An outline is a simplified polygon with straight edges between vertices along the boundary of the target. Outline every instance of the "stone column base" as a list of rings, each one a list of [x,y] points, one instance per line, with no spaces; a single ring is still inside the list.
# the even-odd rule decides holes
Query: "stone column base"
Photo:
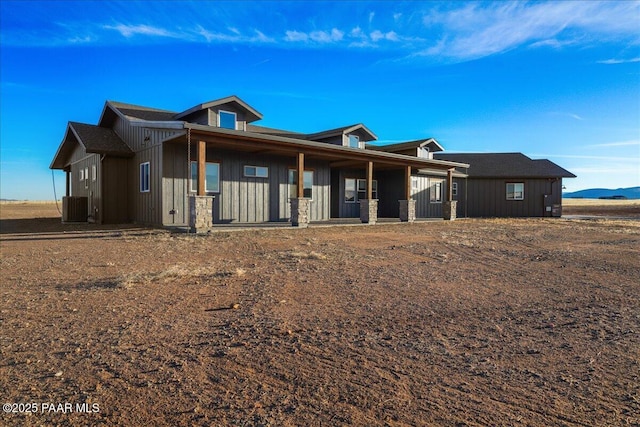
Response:
[[[443,218],[446,220],[450,220],[452,221],[456,219],[457,201],[447,201],[443,203]]]
[[[377,222],[378,204],[378,199],[363,199],[359,201],[360,205],[360,218],[362,223],[367,223],[372,225]]]
[[[412,199],[408,200],[400,200],[399,203],[400,220],[403,222],[407,222],[411,223],[415,221],[416,217],[416,211],[415,209],[416,201]]]
[[[191,232],[198,233],[205,233],[210,231],[213,225],[213,204],[214,196],[189,196],[189,223]]]
[[[293,226],[303,228],[307,228],[310,221],[310,207],[311,199],[307,198],[290,198],[291,216],[291,221]]]

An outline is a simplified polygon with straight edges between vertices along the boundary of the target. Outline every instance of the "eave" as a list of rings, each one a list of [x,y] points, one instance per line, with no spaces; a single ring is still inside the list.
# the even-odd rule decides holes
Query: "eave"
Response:
[[[335,166],[346,166],[345,162],[350,162],[356,165],[362,165],[371,161],[379,166],[394,167],[403,167],[410,166],[417,169],[427,168],[439,170],[447,170],[458,167],[463,168],[469,168],[468,164],[446,161],[420,158],[393,153],[340,146],[319,142],[279,136],[260,134],[251,132],[230,130],[196,124],[184,123],[184,128],[190,130],[189,134],[192,142],[199,140],[214,143],[219,147],[237,150],[290,156],[294,156],[303,151],[307,157],[333,161]],[[173,138],[173,140],[184,140],[185,136]]]

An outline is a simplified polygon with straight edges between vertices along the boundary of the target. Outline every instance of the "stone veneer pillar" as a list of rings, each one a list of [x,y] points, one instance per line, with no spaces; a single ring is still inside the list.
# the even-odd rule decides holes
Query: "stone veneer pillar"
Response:
[[[189,223],[191,231],[195,233],[205,233],[210,231],[213,225],[213,204],[214,196],[189,196]]]
[[[450,220],[452,221],[456,219],[457,201],[447,201],[443,203],[443,218],[446,220]]]
[[[407,200],[399,200],[399,214],[401,222],[407,222],[411,223],[415,221],[416,217],[416,211],[415,209],[416,201],[412,199]]]
[[[307,228],[310,221],[310,205],[311,199],[307,198],[290,198],[291,210],[291,221],[293,226],[303,228]]]
[[[377,222],[378,206],[378,199],[363,199],[359,201],[360,205],[360,216],[361,222],[373,225]]]

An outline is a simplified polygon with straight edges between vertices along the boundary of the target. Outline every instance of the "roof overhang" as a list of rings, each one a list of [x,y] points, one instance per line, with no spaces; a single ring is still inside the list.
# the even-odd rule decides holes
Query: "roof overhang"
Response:
[[[73,122],[69,122],[66,129],[63,139],[50,165],[50,169],[65,169],[67,166],[67,160],[77,145],[82,146],[87,153],[110,155],[118,157],[130,157],[134,154],[118,136],[111,129],[103,128],[96,126]],[[80,130],[85,128],[85,138],[87,128],[91,128],[93,133],[89,136],[97,141],[103,141],[105,136],[112,146],[107,145],[97,146],[89,141],[84,140],[81,134]]]
[[[199,104],[176,115],[175,118],[180,119],[198,111],[227,104],[234,104],[244,111],[246,115],[246,122],[252,122],[263,118],[262,114],[243,101],[238,96],[233,95],[228,97]]]
[[[331,162],[333,166],[347,167],[352,166],[361,166],[368,162],[372,162],[378,167],[405,167],[409,166],[416,169],[426,169],[444,171],[458,167],[463,168],[469,167],[468,164],[440,160],[426,159],[386,152],[347,147],[324,143],[293,138],[242,131],[231,130],[196,124],[184,123],[184,128],[189,130],[188,135],[181,135],[168,140],[173,141],[185,142],[189,141],[194,142],[200,140],[216,144],[220,148],[264,154],[284,155],[294,157],[299,153],[304,153],[307,158],[327,160]]]
[[[377,136],[369,129],[362,123],[348,126],[319,132],[306,135],[306,139],[315,140],[348,134],[358,131],[365,135],[364,141],[376,140]]]

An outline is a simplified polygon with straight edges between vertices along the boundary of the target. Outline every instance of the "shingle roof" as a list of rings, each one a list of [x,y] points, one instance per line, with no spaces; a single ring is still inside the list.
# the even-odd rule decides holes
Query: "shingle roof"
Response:
[[[302,138],[304,138],[305,135],[301,133],[279,129],[272,128],[250,124],[247,124],[246,129],[247,131],[252,132],[270,135],[275,135]]]
[[[143,120],[154,121],[170,121],[175,120],[176,112],[165,110],[142,106],[113,101],[109,101],[110,105],[115,108],[123,114],[130,117]]]
[[[112,129],[76,122],[69,122],[69,126],[73,130],[88,153],[94,153],[118,156],[129,156],[134,154],[129,147]]]
[[[419,147],[426,145],[433,145],[436,149],[430,151],[434,151],[432,152],[441,151],[444,149],[434,138],[426,138],[422,139],[391,144],[381,145],[367,144],[367,148],[376,150],[392,152],[396,152]]]
[[[577,176],[552,162],[546,159],[534,160],[521,153],[434,153],[435,159],[466,163],[471,164],[468,173],[469,178],[556,178],[563,177],[572,178]]]

